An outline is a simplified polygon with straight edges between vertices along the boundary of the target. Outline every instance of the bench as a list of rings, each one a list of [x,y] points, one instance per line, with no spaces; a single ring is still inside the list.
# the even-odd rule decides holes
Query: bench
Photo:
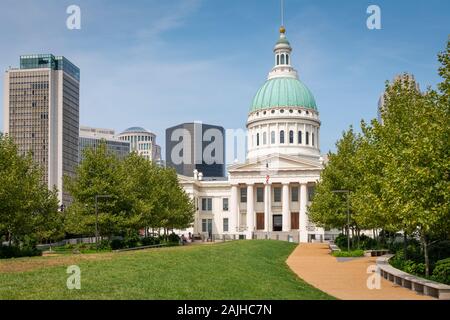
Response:
[[[331,253],[338,252],[342,251],[341,250],[338,246],[333,243],[330,242],[329,244],[329,248],[331,251]]]
[[[450,300],[450,286],[426,279],[411,275],[403,271],[397,269],[390,265],[388,261],[394,256],[391,254],[377,258],[377,266],[380,271],[380,275],[384,278],[398,285],[409,289],[415,291],[420,294],[428,295],[441,300]]]
[[[374,257],[383,256],[387,254],[389,254],[389,250],[383,249],[381,250],[368,250],[364,251],[364,256],[367,257]]]

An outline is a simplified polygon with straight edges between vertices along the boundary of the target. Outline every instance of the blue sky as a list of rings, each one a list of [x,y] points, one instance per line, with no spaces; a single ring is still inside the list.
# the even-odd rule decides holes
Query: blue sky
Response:
[[[119,132],[130,126],[142,126],[156,133],[159,144],[164,145],[164,129],[182,122],[197,121],[220,125],[230,129],[244,128],[251,100],[258,89],[264,82],[273,64],[272,49],[277,37],[280,23],[279,0],[133,0],[129,1],[97,0],[0,0],[0,68],[6,70],[9,66],[18,67],[20,54],[41,53],[52,53],[65,56],[81,68],[81,125],[112,128]],[[334,143],[351,124],[358,127],[361,119],[369,120],[376,117],[377,102],[385,82],[401,72],[413,72],[423,89],[430,84],[433,88],[439,82],[437,53],[444,49],[450,30],[450,1],[366,0],[286,0],[285,22],[288,37],[294,49],[292,61],[302,80],[312,91],[317,101],[322,122],[321,147],[323,153],[334,149]],[[66,27],[66,8],[73,3],[80,6],[82,14],[82,29],[69,31]],[[366,26],[367,8],[371,4],[380,5],[382,15],[382,30],[368,30]],[[0,130],[3,129],[3,114],[0,112]],[[0,102],[3,94],[0,90]]]

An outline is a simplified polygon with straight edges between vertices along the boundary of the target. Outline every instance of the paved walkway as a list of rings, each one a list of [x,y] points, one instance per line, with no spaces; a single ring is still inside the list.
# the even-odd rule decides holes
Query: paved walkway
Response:
[[[348,300],[426,300],[434,298],[418,294],[408,289],[403,288],[388,281],[383,278],[381,280],[381,289],[377,289],[371,290],[367,288],[367,280],[369,276],[366,269],[371,265],[376,265],[376,257],[367,257],[351,259],[338,259],[330,255],[327,244],[300,244],[288,258],[287,263],[292,270],[302,279],[317,288],[339,299]]]

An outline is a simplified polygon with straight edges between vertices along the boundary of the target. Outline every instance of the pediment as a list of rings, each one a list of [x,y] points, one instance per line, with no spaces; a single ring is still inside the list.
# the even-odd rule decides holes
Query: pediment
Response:
[[[279,171],[302,170],[319,170],[323,169],[323,168],[319,160],[314,160],[308,159],[298,156],[274,155],[264,157],[253,160],[248,160],[244,163],[232,165],[227,169],[231,173],[248,172]]]

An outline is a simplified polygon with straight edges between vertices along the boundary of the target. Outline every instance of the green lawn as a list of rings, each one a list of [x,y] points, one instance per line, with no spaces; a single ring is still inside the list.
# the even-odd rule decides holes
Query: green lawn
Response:
[[[328,295],[312,287],[301,280],[288,268],[285,261],[296,245],[292,243],[277,241],[241,241],[220,244],[165,248],[121,253],[106,253],[94,255],[83,255],[27,258],[5,261],[0,261],[0,299],[332,299]],[[76,263],[81,269],[81,290],[68,290],[66,286],[66,267]],[[28,271],[12,272],[17,269]]]

